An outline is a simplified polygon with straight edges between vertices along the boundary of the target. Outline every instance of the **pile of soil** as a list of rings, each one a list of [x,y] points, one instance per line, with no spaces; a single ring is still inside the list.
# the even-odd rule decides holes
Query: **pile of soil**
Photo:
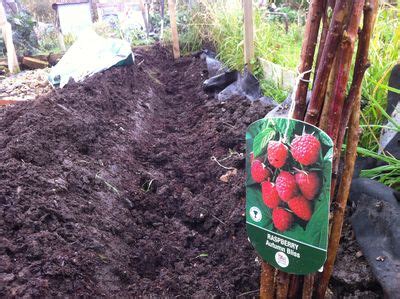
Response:
[[[36,100],[0,110],[0,234],[0,296],[105,296],[125,297],[130,295],[215,296],[229,297],[243,295],[257,295],[260,265],[245,233],[244,132],[250,123],[264,116],[271,109],[258,102],[250,103],[241,97],[220,104],[201,90],[202,83],[207,76],[206,67],[200,59],[189,57],[174,61],[168,51],[160,47],[136,50],[136,64],[130,67],[112,68],[79,84],[73,83]],[[226,166],[238,169],[224,182],[219,178],[227,172]]]

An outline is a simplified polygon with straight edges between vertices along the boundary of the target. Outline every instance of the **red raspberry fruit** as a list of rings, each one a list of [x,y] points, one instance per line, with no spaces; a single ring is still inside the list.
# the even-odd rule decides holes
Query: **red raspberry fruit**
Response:
[[[285,165],[288,155],[288,149],[286,145],[279,141],[271,141],[268,143],[267,152],[267,157],[270,164],[276,168],[280,168]]]
[[[291,144],[291,151],[293,158],[301,164],[307,166],[316,163],[319,157],[320,152],[321,148],[321,144],[316,137],[310,134],[303,134],[305,135],[298,136],[294,138]]]
[[[280,198],[284,201],[286,202],[290,199],[296,195],[297,195],[298,191],[294,175],[286,171],[281,171],[276,180],[276,189]]]
[[[306,199],[302,196],[301,195],[295,197],[290,200],[289,199],[288,205],[289,207],[294,213],[296,215],[301,219],[307,221],[311,220],[312,212],[311,202]]]
[[[261,182],[262,197],[264,202],[266,206],[272,209],[276,208],[279,205],[280,201],[275,185],[269,182],[270,181],[266,181],[262,183]]]
[[[270,174],[270,172],[261,161],[257,160],[254,160],[251,166],[251,175],[254,181],[258,183],[260,183],[267,180],[269,178]]]
[[[308,173],[304,171],[302,171],[295,174],[295,176],[296,182],[301,192],[305,198],[309,200],[313,200],[319,191],[320,187],[320,178],[317,172],[310,172]]]
[[[292,226],[293,220],[293,214],[284,209],[279,207],[278,207],[274,209],[273,208],[272,217],[273,223],[276,229],[277,229],[282,232],[287,230]]]

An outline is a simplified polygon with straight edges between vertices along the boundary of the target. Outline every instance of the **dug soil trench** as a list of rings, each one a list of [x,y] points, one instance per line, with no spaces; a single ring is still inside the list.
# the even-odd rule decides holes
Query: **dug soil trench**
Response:
[[[245,233],[244,132],[250,123],[264,116],[271,109],[258,102],[251,103],[241,98],[234,98],[225,103],[219,103],[202,91],[201,84],[207,76],[206,67],[200,59],[188,57],[174,62],[169,52],[160,47],[137,50],[135,66],[110,69],[79,84],[74,83],[31,102],[0,109],[0,296],[104,296],[122,297],[138,295],[197,296],[201,297],[220,296],[256,295],[259,287],[259,263]],[[224,177],[224,181],[219,179],[231,169],[237,169]]]

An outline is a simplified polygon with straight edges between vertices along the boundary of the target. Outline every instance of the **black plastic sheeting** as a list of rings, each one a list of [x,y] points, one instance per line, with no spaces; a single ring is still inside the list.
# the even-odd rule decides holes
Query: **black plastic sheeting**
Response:
[[[400,64],[396,64],[392,69],[388,84],[391,87],[400,90]],[[393,91],[389,90],[388,93],[388,99],[387,112],[390,116],[393,113],[400,100],[400,94],[397,93]]]
[[[351,222],[356,236],[357,241],[373,272],[383,289],[385,294],[388,298],[400,298],[400,202],[396,199],[394,190],[380,183],[370,179],[359,178],[353,180],[350,193],[350,200],[355,204],[356,208],[351,218]]]
[[[219,92],[223,90],[237,80],[238,76],[238,72],[236,71],[227,71],[220,74],[218,74],[204,81],[203,85],[203,89],[207,92]]]
[[[215,53],[205,49],[200,56],[205,60],[210,78],[203,82],[203,87],[206,92],[214,92],[217,99],[222,102],[226,101],[236,96],[242,96],[247,98],[248,100],[253,101],[259,100],[266,105],[271,106],[276,106],[279,104],[271,98],[265,97],[262,94],[260,86],[258,81],[251,73],[246,70],[241,74],[235,70],[230,70],[215,58]]]

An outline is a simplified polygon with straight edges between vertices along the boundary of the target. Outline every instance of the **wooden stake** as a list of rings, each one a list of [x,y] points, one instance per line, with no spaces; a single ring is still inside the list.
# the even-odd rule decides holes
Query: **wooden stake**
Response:
[[[64,37],[60,30],[58,30],[57,36],[61,51],[64,52],[66,52],[66,48],[64,40]]]
[[[244,18],[244,54],[245,64],[250,71],[252,71],[252,62],[254,59],[254,42],[253,15],[253,11],[252,0],[243,0]]]
[[[343,39],[338,53],[336,62],[337,64],[337,73],[335,85],[332,96],[335,99],[331,103],[328,115],[329,120],[327,133],[332,139],[335,145],[336,144],[338,131],[343,109],[344,101],[346,94],[347,83],[349,78],[355,43],[357,37],[364,4],[364,0],[353,0],[353,7],[351,13],[351,17],[347,29],[345,30]]]
[[[299,67],[300,79],[297,86],[294,100],[295,102],[295,107],[293,117],[296,119],[303,120],[306,108],[306,100],[309,83],[315,50],[318,38],[318,34],[320,25],[321,17],[323,10],[323,2],[319,0],[313,0],[310,5],[310,10],[308,14],[307,19],[305,30],[305,35],[304,40],[302,45],[301,58],[301,62]]]
[[[170,17],[171,28],[172,32],[173,52],[174,58],[176,59],[180,58],[179,38],[177,27],[176,18],[176,9],[175,0],[168,0],[168,6]]]
[[[335,0],[325,0],[324,3],[324,9],[322,17],[322,30],[320,38],[317,57],[315,65],[315,74],[317,74],[319,64],[325,44],[326,38],[329,28],[331,20],[331,14],[335,5]]]
[[[359,37],[359,42],[357,52],[355,65],[354,70],[354,74],[349,94],[344,106],[343,113],[338,139],[338,147],[342,147],[343,140],[345,132],[350,116],[354,102],[358,93],[358,91],[361,87],[362,82],[365,72],[369,66],[368,56],[369,50],[370,41],[376,18],[378,7],[378,0],[370,0],[366,2],[364,8],[364,12],[363,27]]]
[[[357,146],[359,138],[359,126],[360,110],[361,88],[362,80],[365,72],[368,66],[368,56],[370,40],[376,18],[378,7],[378,0],[367,0],[364,9],[364,15],[363,28],[360,34],[353,79],[350,91],[342,113],[339,134],[336,144],[336,154],[334,160],[333,168],[334,174],[338,167],[341,147],[343,143],[344,133],[348,123],[349,127],[348,138],[344,170],[340,184],[337,198],[334,204],[335,208],[328,248],[328,257],[316,292],[317,298],[324,298],[332,272],[337,252],[339,245],[344,215],[351,183],[357,151]],[[336,183],[337,176],[333,176],[332,182]],[[347,118],[349,114],[348,109],[352,110],[350,119]]]
[[[289,283],[289,274],[279,271],[277,275],[276,297],[278,299],[286,299],[288,295]]]
[[[290,280],[289,284],[289,288],[287,298],[290,299],[298,299],[299,297],[299,293],[301,293],[301,289],[303,284],[303,280],[304,276],[298,275],[290,275],[289,280]]]
[[[333,93],[338,69],[336,61],[336,59],[340,59],[337,57],[335,57],[332,69],[331,70],[328,81],[325,93],[325,97],[322,111],[321,112],[319,124],[319,128],[323,130],[323,131],[327,131],[328,125],[330,120],[329,119],[329,110],[331,107],[332,101],[334,101]]]
[[[260,299],[273,299],[274,297],[274,281],[275,269],[271,266],[263,261],[261,267],[262,267],[261,271],[260,286]]]
[[[357,147],[360,133],[359,129],[360,107],[361,90],[359,90],[354,106],[349,125],[349,132],[348,139],[345,162],[344,171],[340,185],[337,198],[334,207],[335,207],[328,249],[328,257],[324,266],[324,270],[321,278],[318,284],[317,293],[317,298],[324,298],[333,269],[334,263],[339,245],[345,211],[351,184],[357,152]]]
[[[139,0],[139,3],[141,10],[144,23],[146,32],[146,37],[149,38],[149,26],[147,16],[145,5],[143,1],[144,0]]]
[[[160,40],[164,39],[163,38],[164,26],[164,10],[165,6],[164,4],[164,0],[161,0],[160,3],[161,18],[160,33]]]
[[[305,117],[305,121],[315,126],[318,122],[323,103],[325,97],[325,93],[328,80],[334,57],[344,30],[344,23],[346,20],[348,14],[350,1],[344,0],[338,0],[335,5],[329,30],[326,40],[320,63],[316,77],[310,103]]]
[[[346,130],[354,102],[361,88],[362,82],[365,72],[369,66],[368,56],[370,41],[372,34],[379,5],[377,0],[370,0],[365,3],[364,10],[363,27],[359,36],[359,40],[352,82],[348,97],[344,105],[337,140],[335,147],[332,171],[333,171],[332,180],[332,186],[335,186],[337,179],[338,168],[339,168],[340,155]]]
[[[11,25],[7,20],[4,7],[3,8],[3,4],[0,0],[0,28],[2,32],[2,36],[5,42],[5,45],[7,50],[7,54],[8,68],[11,74],[12,73],[18,73],[20,70],[16,53],[12,37],[12,29]]]
[[[312,299],[314,281],[315,279],[315,274],[309,274],[304,277],[304,281],[302,293],[302,299]]]

